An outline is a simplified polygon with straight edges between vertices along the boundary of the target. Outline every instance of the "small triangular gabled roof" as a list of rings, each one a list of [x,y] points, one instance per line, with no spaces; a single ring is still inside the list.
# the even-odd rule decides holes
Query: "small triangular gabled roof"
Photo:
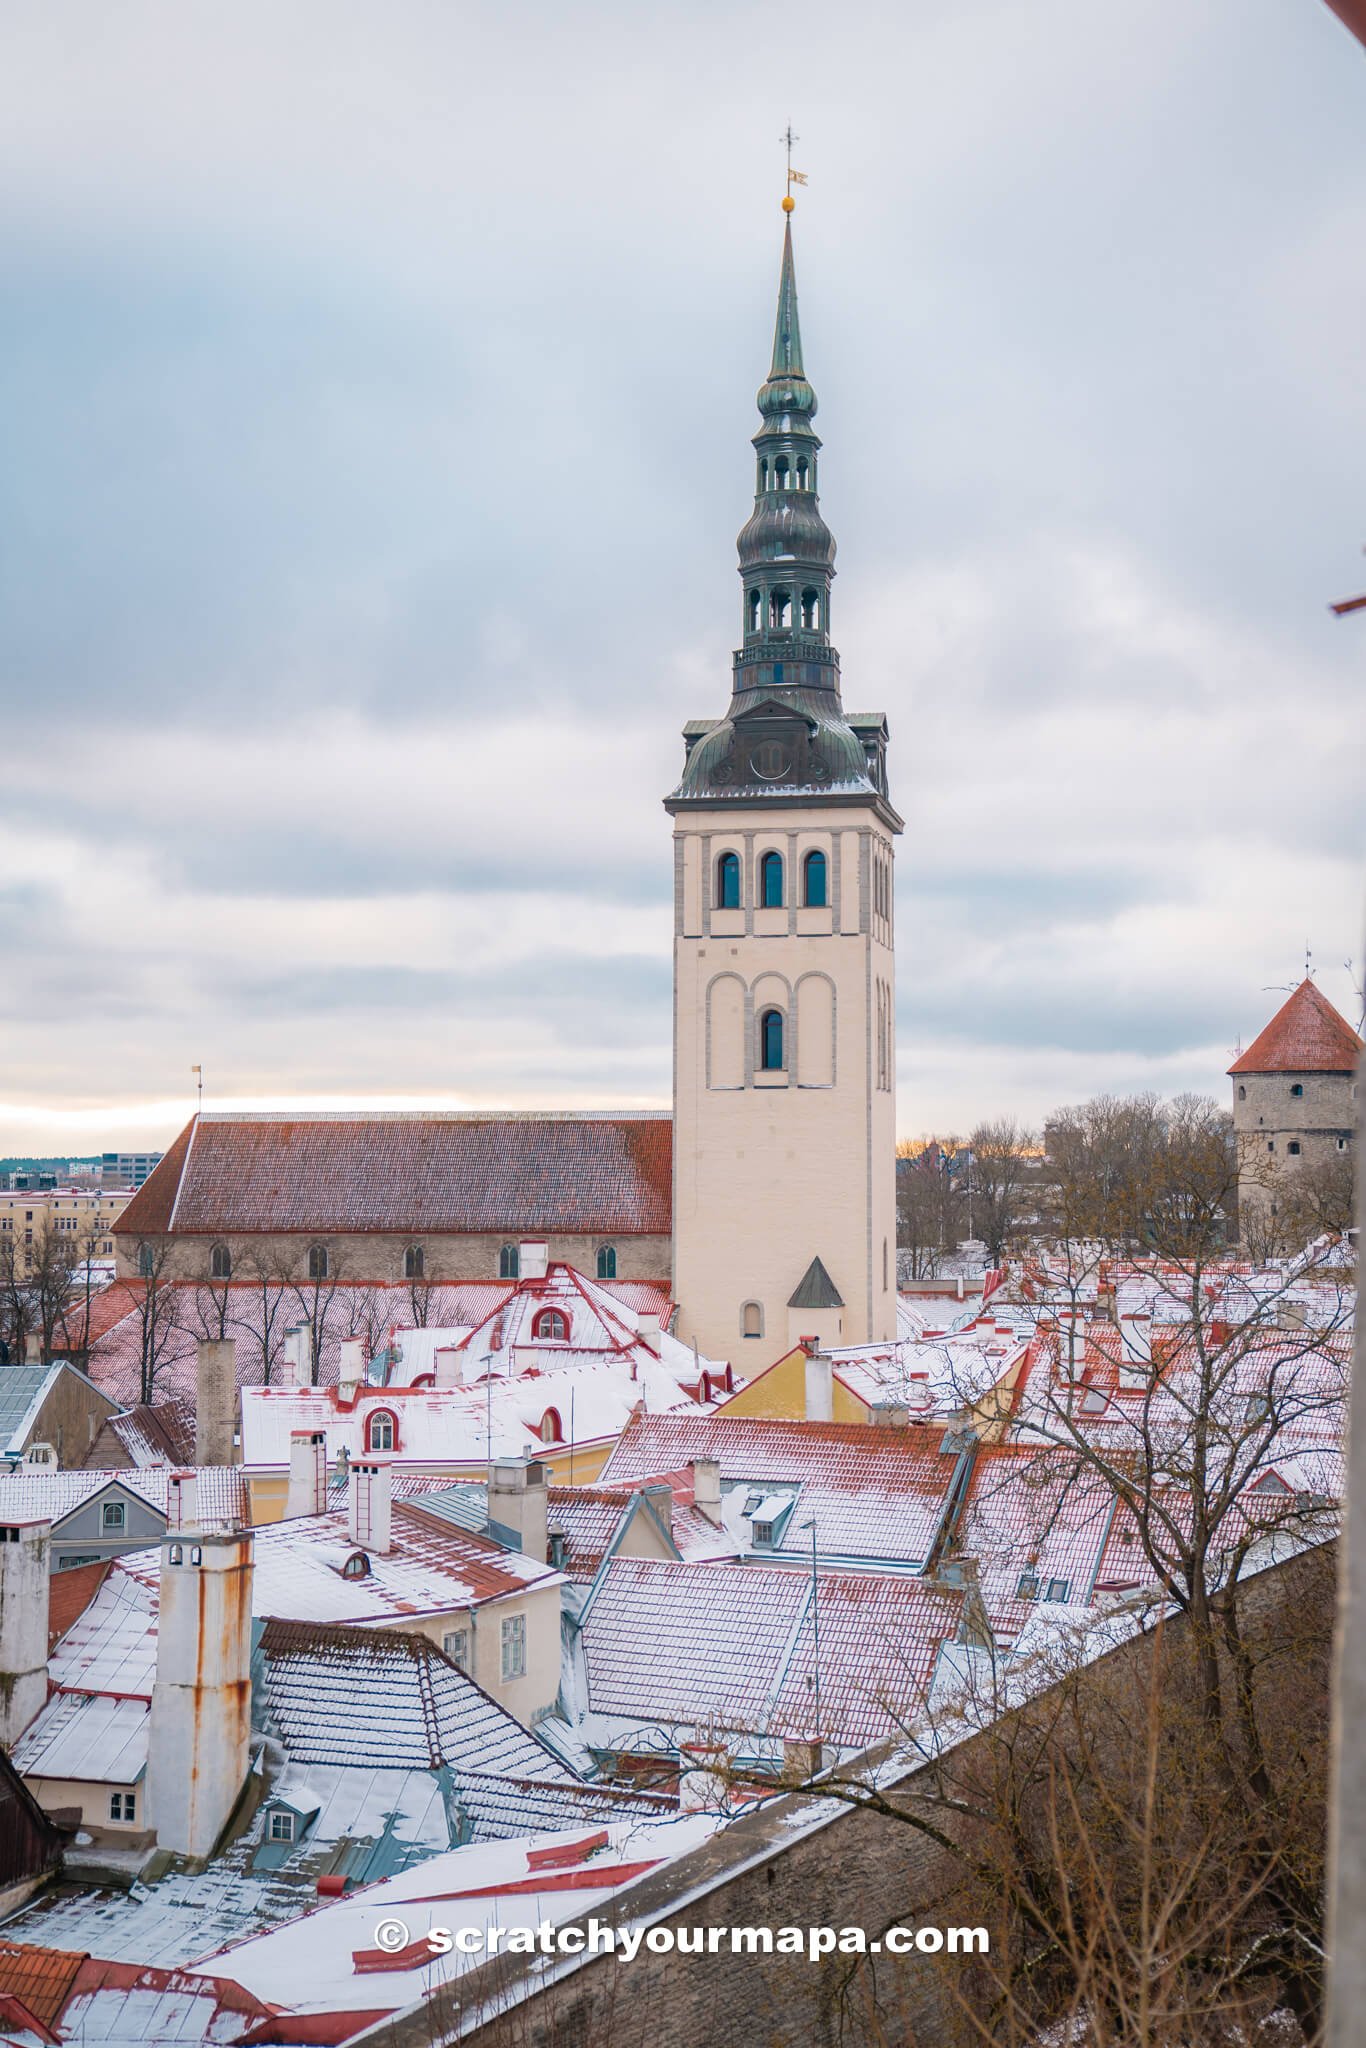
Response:
[[[1355,1070],[1364,1043],[1309,977],[1304,980],[1254,1041],[1228,1071],[1232,1075],[1251,1073],[1349,1073]]]
[[[841,1308],[845,1305],[819,1256],[813,1258],[801,1281],[786,1305],[795,1308],[818,1309]]]

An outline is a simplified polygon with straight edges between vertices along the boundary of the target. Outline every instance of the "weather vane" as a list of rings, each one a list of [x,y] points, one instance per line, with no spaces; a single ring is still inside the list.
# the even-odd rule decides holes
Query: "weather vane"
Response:
[[[794,210],[795,202],[792,196],[792,188],[794,184],[805,186],[807,182],[806,176],[792,167],[792,144],[800,139],[794,132],[789,121],[786,131],[779,139],[786,147],[786,189],[782,204],[784,211],[790,214]]]

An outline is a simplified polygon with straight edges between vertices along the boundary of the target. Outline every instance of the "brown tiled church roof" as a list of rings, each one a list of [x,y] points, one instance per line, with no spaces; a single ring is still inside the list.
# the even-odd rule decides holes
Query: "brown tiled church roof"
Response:
[[[1343,1073],[1355,1070],[1363,1042],[1310,978],[1305,979],[1255,1040],[1228,1070],[1230,1074],[1291,1072],[1314,1073]]]
[[[671,1119],[666,1115],[327,1114],[294,1118],[226,1113],[196,1116],[122,1213],[115,1227],[122,1236],[252,1233],[507,1233],[668,1234],[671,1223]]]

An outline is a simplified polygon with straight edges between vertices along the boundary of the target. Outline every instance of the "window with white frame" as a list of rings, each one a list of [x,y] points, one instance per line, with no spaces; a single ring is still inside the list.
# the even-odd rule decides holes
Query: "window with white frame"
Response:
[[[523,1614],[504,1618],[501,1625],[501,1675],[504,1683],[526,1675],[526,1623]]]
[[[102,1527],[104,1531],[111,1532],[123,1531],[126,1526],[126,1505],[119,1501],[107,1501],[102,1506]]]
[[[296,1816],[292,1811],[277,1808],[269,1815],[269,1839],[273,1842],[293,1842],[296,1837]]]
[[[442,1642],[444,1654],[463,1671],[469,1671],[469,1633],[467,1629],[463,1628],[444,1632]]]

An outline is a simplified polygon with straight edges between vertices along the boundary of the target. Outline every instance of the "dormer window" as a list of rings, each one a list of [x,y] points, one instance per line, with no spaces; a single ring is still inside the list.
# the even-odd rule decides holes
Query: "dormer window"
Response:
[[[562,1421],[558,1411],[552,1407],[546,1410],[542,1418],[539,1431],[540,1440],[546,1445],[563,1442],[564,1438]]]
[[[123,1502],[113,1501],[102,1504],[102,1530],[106,1533],[122,1533],[126,1527],[126,1507]]]
[[[341,1567],[341,1575],[344,1579],[353,1581],[363,1579],[369,1576],[371,1571],[370,1560],[364,1551],[356,1551],[345,1560]]]
[[[295,1814],[291,1810],[276,1808],[269,1816],[268,1838],[271,1842],[290,1843],[296,1839],[297,1825]]]
[[[366,1432],[367,1450],[372,1453],[386,1453],[395,1450],[397,1438],[396,1419],[389,1410],[377,1410],[369,1416]]]
[[[554,1308],[546,1308],[539,1311],[533,1319],[532,1332],[533,1338],[544,1341],[564,1342],[568,1340],[570,1327],[567,1315],[561,1310]]]

